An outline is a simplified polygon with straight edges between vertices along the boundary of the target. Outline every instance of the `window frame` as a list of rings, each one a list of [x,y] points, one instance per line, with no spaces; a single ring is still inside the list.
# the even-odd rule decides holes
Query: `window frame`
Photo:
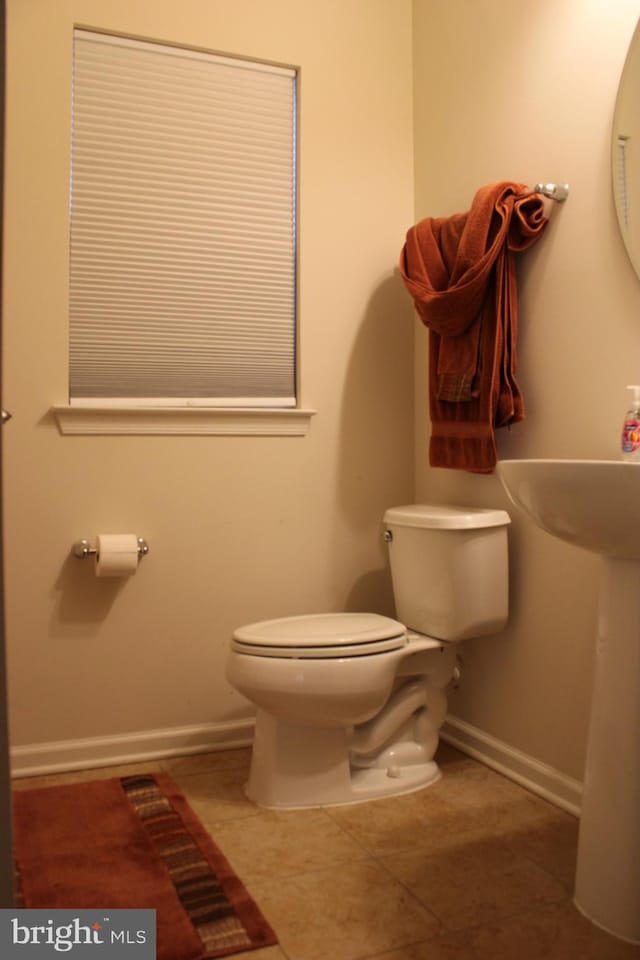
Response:
[[[300,397],[300,326],[298,280],[299,274],[299,97],[300,69],[286,65],[286,69],[292,72],[295,93],[292,124],[293,174],[292,220],[293,226],[292,261],[294,296],[292,308],[293,336],[293,377],[295,397],[293,406],[273,405],[260,398],[239,403],[237,398],[184,398],[138,397],[134,399],[118,397],[75,397],[66,404],[56,405],[51,409],[62,433],[174,433],[270,435],[305,435],[315,410],[302,408]],[[75,29],[130,41],[160,45],[212,56],[229,61],[246,61],[256,65],[269,62],[215,53],[181,44],[121,35],[85,27]]]

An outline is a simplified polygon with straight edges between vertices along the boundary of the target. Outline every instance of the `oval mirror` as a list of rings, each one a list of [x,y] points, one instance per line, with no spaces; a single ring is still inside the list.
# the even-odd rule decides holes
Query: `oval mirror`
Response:
[[[612,165],[613,189],[618,221],[627,252],[636,272],[640,278],[640,22],[634,32],[622,75],[615,108],[612,141]]]

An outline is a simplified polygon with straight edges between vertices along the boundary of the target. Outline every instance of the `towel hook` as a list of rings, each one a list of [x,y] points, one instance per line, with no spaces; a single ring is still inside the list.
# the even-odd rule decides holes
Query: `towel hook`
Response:
[[[564,202],[568,198],[569,192],[569,184],[556,184],[552,183],[544,184],[540,183],[535,186],[534,191],[558,202]]]

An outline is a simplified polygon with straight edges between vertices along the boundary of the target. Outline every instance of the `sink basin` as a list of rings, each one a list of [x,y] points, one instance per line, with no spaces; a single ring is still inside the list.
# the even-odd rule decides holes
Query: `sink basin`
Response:
[[[550,535],[602,556],[602,573],[597,622],[591,642],[595,641],[595,670],[582,798],[574,902],[577,908],[594,923],[623,940],[640,945],[640,911],[638,907],[640,876],[640,751],[638,747],[638,719],[640,715],[640,463],[580,460],[508,460],[498,463],[498,474],[512,502]],[[562,624],[558,625],[558,637],[562,636]],[[555,575],[562,578],[561,567]]]
[[[608,556],[640,560],[640,464],[620,461],[566,460],[507,460],[499,462],[497,472],[512,502],[530,516],[540,528],[558,538],[582,548]]]

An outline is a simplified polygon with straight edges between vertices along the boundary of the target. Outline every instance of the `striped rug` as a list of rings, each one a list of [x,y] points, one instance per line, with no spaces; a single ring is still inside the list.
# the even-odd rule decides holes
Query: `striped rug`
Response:
[[[157,960],[204,960],[275,944],[276,936],[247,891],[171,779],[164,773],[156,773],[14,792],[14,835],[19,904],[27,908],[156,908]]]

